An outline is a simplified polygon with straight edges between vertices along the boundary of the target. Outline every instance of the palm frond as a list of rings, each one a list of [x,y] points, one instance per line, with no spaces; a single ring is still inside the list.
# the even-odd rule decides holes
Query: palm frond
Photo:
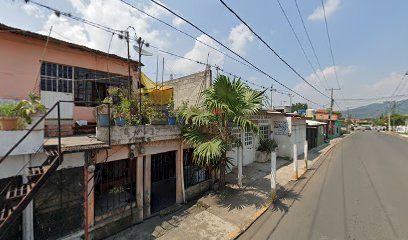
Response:
[[[225,151],[225,147],[223,143],[220,139],[215,138],[201,144],[194,149],[193,155],[193,159],[194,163],[200,166],[209,166],[216,167],[220,164],[222,155]]]

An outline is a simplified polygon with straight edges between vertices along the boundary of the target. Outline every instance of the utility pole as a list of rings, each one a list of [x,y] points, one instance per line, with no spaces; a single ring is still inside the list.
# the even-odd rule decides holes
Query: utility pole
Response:
[[[132,94],[132,83],[131,72],[130,55],[129,38],[129,30],[127,30],[131,27],[129,26],[125,33],[126,37],[127,49],[127,53],[128,71],[128,98],[130,101]],[[131,111],[133,110],[131,108],[130,110],[130,114],[132,115]]]
[[[272,112],[273,108],[273,91],[274,91],[278,90],[273,88],[273,84],[272,83],[270,90],[270,100],[271,98],[270,105],[270,109]]]
[[[349,107],[347,107],[347,120],[346,129],[347,127],[346,131],[349,132],[350,126],[349,128],[350,122],[350,114]]]
[[[329,128],[328,132],[332,130],[332,116],[334,103],[333,92],[335,90],[341,90],[340,88],[336,89],[332,88],[328,89],[325,90],[328,91],[329,91],[330,89],[331,93],[330,110],[329,121]]]
[[[290,111],[288,112],[292,113],[292,98],[295,96],[293,94],[289,93],[288,94],[288,95],[290,99]]]

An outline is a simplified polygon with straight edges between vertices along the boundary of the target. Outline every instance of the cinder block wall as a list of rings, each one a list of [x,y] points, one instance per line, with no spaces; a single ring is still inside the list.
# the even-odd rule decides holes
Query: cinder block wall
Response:
[[[208,89],[211,83],[212,73],[210,69],[204,71],[193,74],[172,80],[166,82],[163,84],[168,85],[173,87],[173,97],[174,103],[176,108],[182,105],[183,102],[187,102],[189,106],[195,105],[198,101],[202,100],[202,92],[206,89]]]

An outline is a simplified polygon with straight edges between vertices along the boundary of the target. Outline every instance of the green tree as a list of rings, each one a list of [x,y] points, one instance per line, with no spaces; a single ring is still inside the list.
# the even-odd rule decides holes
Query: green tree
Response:
[[[187,109],[182,115],[185,119],[186,125],[183,129],[183,137],[187,143],[194,147],[193,158],[193,162],[198,165],[212,169],[220,169],[220,188],[225,187],[225,174],[227,165],[229,161],[226,155],[231,145],[239,142],[232,133],[233,128],[250,131],[258,134],[259,130],[257,126],[248,118],[259,111],[261,107],[264,93],[253,90],[239,80],[231,80],[226,76],[222,75],[218,75],[213,84],[204,94],[204,100],[201,106],[194,108]]]
[[[308,107],[307,103],[295,103],[294,105],[293,103],[291,108],[292,112],[294,112],[300,110],[304,110],[308,109]]]

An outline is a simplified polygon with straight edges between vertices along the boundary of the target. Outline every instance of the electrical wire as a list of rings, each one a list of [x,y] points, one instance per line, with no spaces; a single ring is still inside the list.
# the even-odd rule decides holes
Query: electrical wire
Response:
[[[310,46],[312,50],[314,56],[321,72],[323,77],[325,81],[327,86],[329,86],[327,79],[325,75],[319,59],[316,53],[316,51],[313,44],[310,36],[306,27],[303,17],[301,13],[298,5],[297,0],[294,0],[298,14],[302,24],[304,30],[308,40]],[[329,88],[331,87],[327,87]]]
[[[265,41],[242,19],[237,13],[226,4],[223,0],[218,0],[234,15],[251,31],[263,44],[267,46],[267,48],[273,52],[275,56],[276,56],[298,76],[307,84],[319,93],[327,98],[331,98],[330,97],[322,92],[305,79],[300,73],[296,70],[285,60]],[[155,0],[150,0],[153,1]]]
[[[249,65],[237,59],[218,49],[196,38],[190,34],[185,32],[158,18],[153,16],[152,15],[133,5],[123,0],[118,0],[125,4],[144,14],[149,17],[158,21],[163,24],[180,33],[204,45],[220,53],[229,58],[254,70],[257,70],[255,69]]]
[[[237,53],[215,38],[185,18],[181,16],[169,8],[158,2],[154,0],[149,0],[151,1],[157,5],[165,9],[169,12],[178,17],[200,32],[208,37],[226,49],[233,54],[241,59],[246,62],[253,67],[259,72],[263,74],[272,80],[280,85],[285,88],[302,98],[308,101],[313,102],[302,95],[300,94],[288,87],[284,84],[273,77],[269,74],[259,68]],[[318,105],[320,104],[314,103]]]
[[[291,30],[296,39],[298,44],[302,51],[302,52],[310,67],[312,69],[319,81],[322,85],[323,89],[328,88],[330,88],[329,87],[326,80],[326,86],[323,86],[321,79],[311,61],[306,53],[306,52],[295,30],[289,18],[280,1],[281,0],[276,0],[278,4],[281,11],[290,27]]]

